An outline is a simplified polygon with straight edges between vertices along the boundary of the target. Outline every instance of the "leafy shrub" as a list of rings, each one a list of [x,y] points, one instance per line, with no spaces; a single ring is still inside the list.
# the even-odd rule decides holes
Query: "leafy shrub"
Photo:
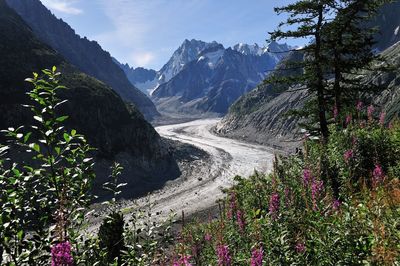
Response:
[[[94,177],[93,168],[93,162],[89,155],[92,150],[83,136],[78,134],[75,130],[67,131],[62,124],[68,117],[58,114],[59,106],[65,102],[57,98],[57,91],[65,88],[59,84],[58,79],[59,74],[55,67],[51,70],[43,70],[43,78],[35,73],[33,78],[27,79],[34,87],[28,94],[33,104],[26,107],[33,112],[34,125],[30,127],[23,126],[3,131],[10,140],[8,145],[1,148],[2,162],[0,169],[0,202],[2,207],[0,211],[0,221],[1,243],[8,258],[14,265],[27,264],[31,265],[46,264],[50,257],[50,248],[53,243],[74,242],[79,234],[79,228],[84,219],[84,208],[88,206],[91,199],[89,192]],[[13,161],[5,155],[6,150],[8,155],[19,160]]]
[[[188,226],[182,231],[182,239],[175,249],[175,259],[176,265],[233,265],[262,265],[290,265],[396,265],[400,263],[400,182],[398,176],[400,157],[399,133],[400,126],[394,122],[389,128],[370,118],[355,120],[344,128],[332,126],[330,139],[326,146],[315,140],[306,140],[302,153],[276,159],[273,172],[269,174],[256,173],[248,179],[236,177],[236,185],[228,191],[224,206],[226,206],[219,220],[203,224],[196,223]],[[333,192],[330,175],[335,174],[340,181],[339,199]],[[328,176],[322,174],[323,157],[327,159]]]

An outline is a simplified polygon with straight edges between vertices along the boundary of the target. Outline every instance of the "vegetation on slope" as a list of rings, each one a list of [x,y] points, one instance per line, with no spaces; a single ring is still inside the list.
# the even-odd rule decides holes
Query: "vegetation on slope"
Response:
[[[227,191],[227,196],[223,203],[224,207],[220,219],[203,224],[194,223],[183,230],[176,248],[176,265],[355,265],[397,265],[400,261],[400,125],[394,122],[388,126],[383,125],[384,114],[381,115],[381,121],[372,120],[372,106],[348,115],[346,129],[336,130],[335,126],[331,126],[331,136],[326,146],[321,145],[318,140],[307,139],[304,143],[303,152],[276,160],[273,172],[269,174],[256,173],[248,179],[236,177],[237,185]],[[324,179],[321,160],[326,156],[328,160],[329,170],[337,175],[340,181],[340,198],[334,198],[329,179]]]

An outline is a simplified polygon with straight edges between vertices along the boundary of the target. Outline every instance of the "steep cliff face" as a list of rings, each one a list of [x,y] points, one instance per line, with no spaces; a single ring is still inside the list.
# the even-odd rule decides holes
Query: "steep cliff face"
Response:
[[[232,105],[229,112],[217,126],[215,129],[217,133],[228,137],[237,138],[270,145],[277,145],[283,147],[289,147],[301,138],[301,132],[299,128],[297,119],[289,118],[285,115],[288,110],[299,108],[304,104],[305,92],[298,91],[293,93],[285,92],[288,88],[279,88],[263,85],[259,85],[258,87],[242,97]],[[370,23],[369,27],[379,27],[380,31],[376,36],[377,44],[373,47],[379,51],[383,51],[383,56],[394,66],[396,70],[390,73],[370,73],[361,84],[372,82],[376,84],[380,84],[386,89],[373,99],[376,105],[381,106],[381,109],[387,113],[387,121],[399,115],[400,107],[399,76],[398,69],[400,66],[400,47],[398,41],[400,41],[400,19],[398,15],[400,12],[400,2],[396,1],[384,6],[377,17]],[[302,60],[301,55],[292,53],[287,60]],[[278,66],[274,74],[281,75]]]
[[[238,44],[231,48],[226,49],[220,44],[214,42],[207,45],[199,46],[192,40],[191,42],[185,41],[179,49],[174,54],[170,61],[167,65],[180,66],[180,70],[175,74],[171,74],[165,75],[167,81],[159,85],[151,95],[160,110],[170,113],[204,113],[225,114],[232,103],[242,95],[252,89],[263,80],[268,70],[273,69],[284,55],[284,53],[278,55],[275,51],[271,51],[275,46],[286,50],[290,47],[274,43],[269,47],[262,48],[257,45]],[[171,68],[165,73],[174,73],[179,68]],[[182,58],[186,60],[179,63]],[[179,59],[176,63],[174,59]]]
[[[284,86],[278,87],[274,87],[270,85],[261,84],[254,89],[237,100],[230,108],[228,113],[214,129],[219,134],[228,137],[274,146],[278,148],[291,148],[297,145],[301,135],[300,129],[297,127],[298,120],[292,117],[286,115],[288,111],[302,107],[304,103],[306,92],[301,90],[293,92],[286,92],[288,88]],[[280,71],[285,68],[284,62],[287,60],[292,62],[303,60],[303,54],[299,52],[291,52],[283,62],[278,65],[273,75],[279,76],[301,74],[301,70]]]
[[[113,61],[109,53],[103,50],[97,42],[93,41],[89,41],[86,37],[82,38],[66,23],[62,20],[57,18],[38,0],[6,0],[9,6],[15,10],[25,21],[32,29],[36,36],[43,42],[50,46],[58,52],[70,63],[78,67],[81,71],[102,81],[112,87],[125,101],[130,102],[136,105],[146,118],[151,119],[159,114],[150,99],[130,83],[122,70]]]
[[[175,162],[157,133],[143,117],[139,111],[133,107],[128,108],[119,95],[102,82],[95,79],[83,73],[65,61],[62,56],[35,37],[34,33],[16,13],[8,7],[4,0],[0,0],[0,31],[3,35],[0,39],[0,129],[30,124],[30,113],[20,105],[28,102],[25,92],[30,88],[23,79],[32,76],[32,72],[37,72],[44,68],[50,68],[54,65],[58,67],[63,74],[62,81],[68,88],[61,93],[59,97],[69,100],[61,112],[71,117],[67,120],[67,127],[76,129],[81,133],[85,134],[89,142],[98,149],[97,156],[98,179],[96,181],[96,187],[100,188],[108,174],[107,168],[113,160],[119,160],[127,169],[123,179],[130,184],[125,196],[129,197],[136,196],[140,193],[162,186],[166,179],[176,177],[178,170]]]
[[[400,1],[395,1],[392,3],[386,4],[382,9],[377,17],[371,22],[371,26],[375,26],[378,25],[380,29],[376,37],[377,44],[375,46],[378,51],[383,51],[399,41],[400,41],[400,18],[399,14],[400,10]]]

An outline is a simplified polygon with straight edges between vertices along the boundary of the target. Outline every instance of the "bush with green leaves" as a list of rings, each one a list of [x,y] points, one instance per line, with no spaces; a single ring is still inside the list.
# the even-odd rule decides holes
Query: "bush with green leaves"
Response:
[[[26,80],[34,86],[28,94],[32,104],[24,106],[32,112],[33,125],[29,127],[25,125],[17,128],[10,128],[3,131],[8,141],[0,146],[0,230],[0,265],[11,265],[60,265],[153,265],[165,259],[164,250],[171,245],[170,220],[168,224],[162,221],[156,222],[151,212],[151,205],[148,201],[149,210],[145,210],[135,207],[120,210],[117,201],[117,196],[124,185],[118,183],[118,178],[123,168],[117,162],[112,166],[111,181],[104,184],[104,188],[112,193],[111,200],[103,203],[107,206],[107,214],[100,228],[98,236],[91,230],[87,230],[89,225],[94,226],[90,221],[94,214],[101,215],[90,205],[94,197],[91,193],[92,182],[95,177],[93,169],[94,161],[90,156],[95,154],[94,150],[76,130],[67,130],[63,124],[69,117],[60,114],[60,106],[66,102],[58,98],[58,91],[68,89],[58,83],[60,74],[54,67],[42,71],[41,75],[34,73],[33,77]],[[131,218],[124,222],[124,213],[131,213]]]
[[[305,140],[303,153],[275,159],[273,173],[267,174],[256,173],[248,179],[236,177],[236,185],[227,191],[224,207],[219,219],[202,224],[196,223],[188,226],[183,230],[181,239],[176,246],[173,258],[176,265],[356,265],[400,265],[400,183],[399,178],[400,124],[392,123],[389,127],[370,118],[366,120],[361,118],[352,121],[343,128],[332,126],[329,142],[325,145],[314,139]],[[327,158],[328,173],[337,175],[340,181],[339,198],[335,198],[329,177],[321,174],[322,158]]]
[[[33,85],[33,89],[28,93],[32,103],[26,106],[33,114],[34,123],[31,127],[25,126],[10,128],[2,132],[8,137],[9,143],[1,148],[0,195],[0,220],[1,244],[4,249],[6,259],[10,265],[20,265],[24,264],[35,265],[49,264],[50,256],[50,248],[53,243],[69,241],[74,242],[79,235],[79,228],[84,219],[85,209],[92,199],[89,192],[94,177],[93,166],[93,160],[89,155],[93,149],[88,145],[84,137],[73,130],[67,130],[62,124],[68,117],[60,114],[58,110],[65,101],[60,100],[57,95],[58,90],[67,89],[59,84],[58,78],[60,74],[54,66],[52,70],[43,70],[42,76],[36,73],[26,81]]]

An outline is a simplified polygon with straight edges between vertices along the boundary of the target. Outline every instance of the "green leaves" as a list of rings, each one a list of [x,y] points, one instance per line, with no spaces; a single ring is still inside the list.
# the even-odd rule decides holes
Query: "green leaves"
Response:
[[[56,121],[59,122],[64,122],[67,118],[68,120],[68,116],[63,116],[56,118]]]
[[[53,232],[49,234],[48,229],[55,230],[64,230],[61,235],[68,235],[72,243],[76,243],[74,237],[78,235],[79,227],[84,221],[84,215],[85,209],[91,201],[92,197],[89,192],[94,175],[92,158],[86,155],[93,149],[86,143],[84,136],[77,134],[76,130],[66,131],[62,125],[69,117],[54,110],[66,102],[59,99],[56,94],[57,90],[66,89],[59,82],[57,78],[60,74],[54,66],[51,70],[42,70],[43,76],[35,73],[27,81],[33,84],[33,89],[27,94],[30,98],[32,103],[26,106],[32,111],[32,115],[35,125],[8,129],[3,131],[12,142],[10,147],[20,147],[24,149],[18,149],[18,155],[24,163],[20,165],[10,162],[13,166],[8,170],[2,169],[3,158],[0,158],[0,219],[0,247],[4,246],[14,262],[19,265],[32,264],[48,265],[50,247],[52,243],[60,241],[62,239],[50,239],[49,236],[60,235]],[[10,146],[0,146],[0,156],[5,156]],[[72,225],[65,232],[65,224]],[[52,225],[55,217],[57,226]],[[66,216],[60,217],[60,213],[64,213]],[[31,128],[27,133],[26,128]],[[64,217],[69,217],[67,222]],[[4,161],[10,161],[7,157]]]
[[[39,144],[35,143],[31,143],[27,146],[30,146],[28,147],[35,151],[39,153],[40,153],[40,148]]]

